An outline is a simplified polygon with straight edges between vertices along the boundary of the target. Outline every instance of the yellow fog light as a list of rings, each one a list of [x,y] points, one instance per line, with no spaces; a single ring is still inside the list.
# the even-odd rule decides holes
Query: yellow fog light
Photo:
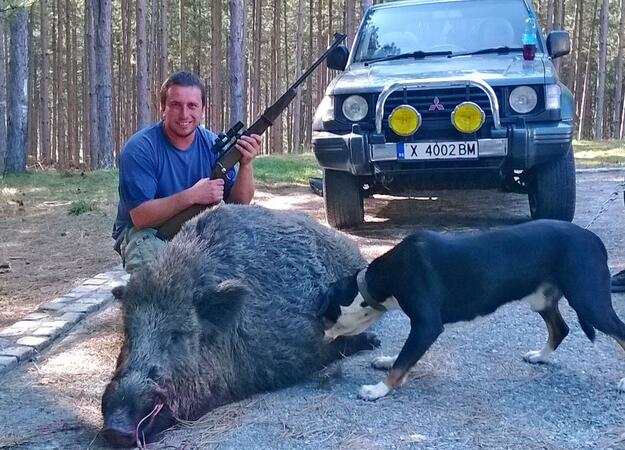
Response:
[[[480,129],[485,120],[485,113],[478,105],[472,102],[463,102],[454,109],[451,114],[451,119],[452,123],[457,130],[463,133],[472,133]]]
[[[390,115],[388,121],[390,127],[397,135],[404,136],[409,136],[415,133],[421,124],[421,115],[416,109],[409,105],[400,105],[393,110]]]

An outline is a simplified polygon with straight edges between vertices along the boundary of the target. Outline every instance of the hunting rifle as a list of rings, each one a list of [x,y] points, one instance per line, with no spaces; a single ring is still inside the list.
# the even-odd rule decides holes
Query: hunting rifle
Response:
[[[332,51],[345,40],[346,34],[335,33],[333,43],[288,89],[277,101],[266,109],[261,115],[249,128],[245,129],[243,124],[240,120],[224,134],[220,134],[212,150],[220,155],[211,174],[211,179],[225,178],[227,173],[238,163],[242,155],[236,147],[236,142],[242,135],[263,134],[286,108],[297,94],[297,89],[319,64],[325,60]],[[180,230],[182,224],[210,206],[196,204],[169,219],[160,226],[157,235],[160,239],[169,240]]]

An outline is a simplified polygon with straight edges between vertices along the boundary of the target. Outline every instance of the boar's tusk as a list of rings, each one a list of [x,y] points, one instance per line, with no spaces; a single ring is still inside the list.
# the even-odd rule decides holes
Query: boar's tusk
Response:
[[[150,419],[148,426],[151,425],[152,421],[161,410],[163,406],[163,403],[157,403],[151,412],[139,421],[136,428],[135,435],[137,446],[140,450],[147,450],[147,447],[145,443],[145,435],[142,441],[139,436],[139,431],[140,427],[145,420]]]

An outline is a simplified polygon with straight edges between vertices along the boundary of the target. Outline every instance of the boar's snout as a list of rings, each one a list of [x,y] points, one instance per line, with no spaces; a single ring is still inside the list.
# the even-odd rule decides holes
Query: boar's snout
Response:
[[[173,415],[166,398],[165,391],[149,378],[144,378],[137,372],[133,371],[111,381],[107,387],[102,399],[102,410],[104,422],[102,433],[106,440],[116,447],[133,447],[138,439],[148,443],[157,439],[159,433],[172,426],[175,422]]]
[[[125,414],[121,411],[117,411],[106,418],[102,434],[107,441],[113,446],[123,448],[128,448],[134,445],[136,440],[134,424],[128,414]]]
[[[111,445],[121,448],[126,448],[136,446],[138,438],[145,443],[151,443],[158,439],[160,433],[174,425],[175,421],[169,409],[161,404],[162,408],[154,409],[153,414],[147,413],[139,420],[125,409],[120,409],[106,415],[102,431],[102,435]]]

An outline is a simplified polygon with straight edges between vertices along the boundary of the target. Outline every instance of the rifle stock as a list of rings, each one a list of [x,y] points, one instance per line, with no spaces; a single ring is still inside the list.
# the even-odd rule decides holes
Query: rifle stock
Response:
[[[261,135],[269,128],[297,95],[297,89],[321,62],[325,60],[333,49],[339,46],[347,36],[336,32],[334,42],[273,104],[269,106],[249,128],[245,129],[243,123],[238,122],[224,134],[220,135],[214,146],[214,150],[221,155],[216,162],[211,175],[211,179],[224,178],[229,170],[233,168],[240,160],[241,154],[236,147],[236,141],[243,135],[250,135],[254,134]],[[194,205],[163,223],[159,228],[157,235],[160,239],[170,240],[180,229],[183,223],[206,209],[208,205]]]

